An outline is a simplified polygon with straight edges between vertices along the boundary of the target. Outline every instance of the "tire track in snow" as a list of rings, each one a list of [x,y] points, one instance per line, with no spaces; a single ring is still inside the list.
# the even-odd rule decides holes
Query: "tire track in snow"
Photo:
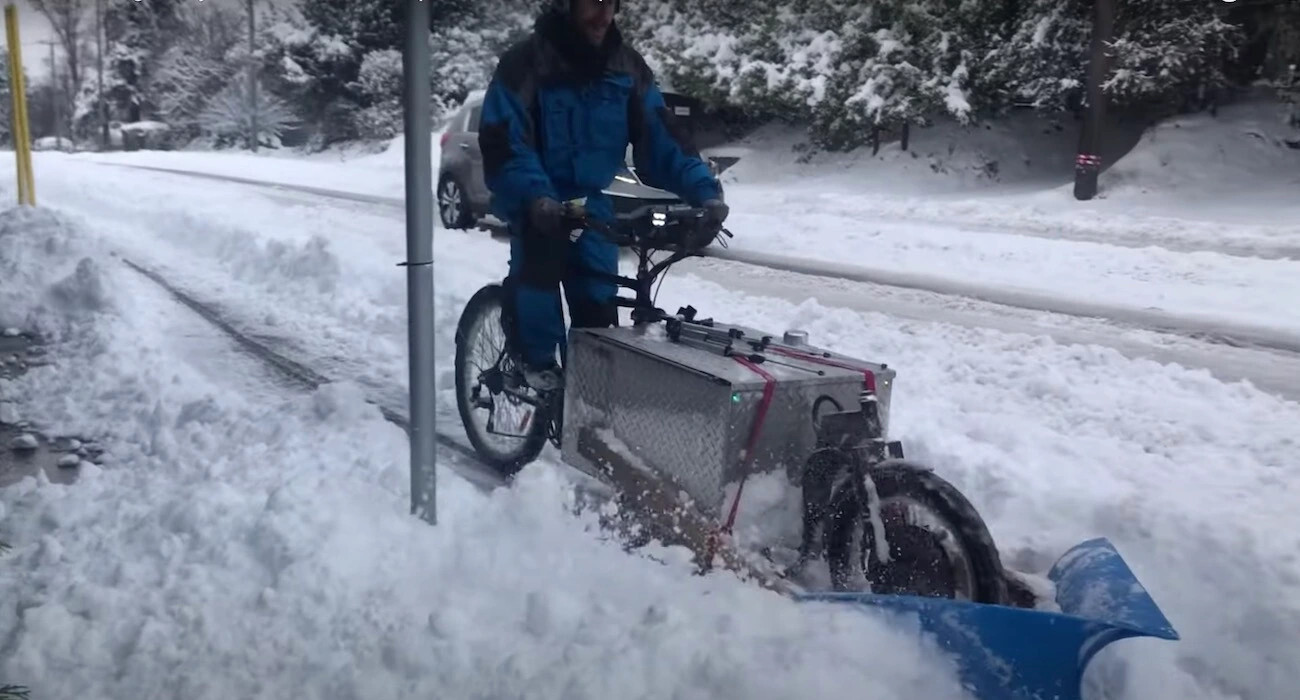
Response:
[[[320,373],[278,352],[266,344],[254,339],[242,332],[209,305],[202,302],[189,293],[172,284],[158,272],[124,257],[120,257],[127,266],[162,288],[174,298],[227,335],[252,356],[306,389],[314,390],[333,381]],[[489,490],[506,484],[505,480],[481,463],[472,448],[460,442],[443,431],[435,431],[436,440],[440,445],[453,451],[464,459],[452,459],[450,465],[457,473],[479,488]],[[371,399],[370,402],[379,409],[386,420],[400,427],[409,434],[411,422],[404,412]],[[452,419],[441,415],[437,417],[440,423]],[[453,422],[460,424],[458,417]]]

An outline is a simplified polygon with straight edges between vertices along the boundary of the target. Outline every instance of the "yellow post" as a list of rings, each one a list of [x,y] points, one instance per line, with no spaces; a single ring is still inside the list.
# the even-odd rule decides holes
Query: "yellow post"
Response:
[[[12,49],[16,45],[15,36],[15,28],[10,10],[14,8],[12,4],[6,7],[5,15],[6,23],[6,38],[9,49],[9,57],[8,64],[12,106],[11,113],[12,128],[11,132],[14,144],[18,195],[19,206],[27,202],[26,183],[20,148],[23,141],[22,137],[21,116],[21,102],[19,97],[17,64],[14,58]]]
[[[17,169],[19,203],[35,206],[34,189],[31,156],[31,142],[28,117],[25,82],[23,78],[22,61],[16,10],[14,3],[8,3],[4,10],[9,59],[10,83],[13,111],[12,123]]]

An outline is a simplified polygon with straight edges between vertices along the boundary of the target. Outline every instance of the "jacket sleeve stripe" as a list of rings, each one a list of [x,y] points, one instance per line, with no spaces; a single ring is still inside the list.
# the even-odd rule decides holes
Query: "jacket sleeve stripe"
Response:
[[[632,120],[634,144],[634,162],[638,173],[649,185],[673,192],[694,206],[721,195],[717,182],[706,163],[700,159],[682,131],[670,128],[673,118],[669,113],[662,95],[650,75],[640,81],[640,93],[634,97],[636,113]]]
[[[534,137],[535,127],[528,101],[520,98],[520,93],[532,93],[528,90],[513,91],[499,68],[486,91],[480,120],[479,143],[483,159],[485,183],[493,194],[493,210],[508,220],[519,219],[532,199],[544,196],[556,197],[555,189],[542,167]]]

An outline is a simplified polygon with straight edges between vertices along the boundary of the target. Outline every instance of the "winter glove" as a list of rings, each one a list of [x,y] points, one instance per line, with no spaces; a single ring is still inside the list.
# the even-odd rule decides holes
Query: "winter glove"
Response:
[[[693,234],[690,241],[686,241],[688,249],[697,250],[708,246],[719,233],[725,220],[729,213],[729,207],[720,199],[711,199],[704,202],[701,207],[704,211],[697,230]]]
[[[529,207],[529,222],[533,230],[542,236],[547,237],[555,236],[560,234],[564,216],[566,210],[561,203],[549,197],[541,197],[532,201]]]
[[[704,202],[701,207],[704,209],[703,225],[715,231],[719,230],[729,214],[729,207],[720,199],[711,199]]]

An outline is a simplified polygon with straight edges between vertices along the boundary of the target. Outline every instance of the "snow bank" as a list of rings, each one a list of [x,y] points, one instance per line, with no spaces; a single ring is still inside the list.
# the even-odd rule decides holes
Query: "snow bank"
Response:
[[[724,575],[697,578],[672,556],[664,564],[628,555],[596,532],[593,517],[572,515],[572,488],[554,466],[536,464],[513,487],[485,495],[445,468],[439,474],[439,526],[427,527],[407,514],[406,436],[366,403],[363,389],[347,381],[310,393],[252,400],[201,370],[202,355],[182,354],[157,325],[161,302],[132,271],[107,261],[98,280],[118,313],[94,315],[84,326],[98,343],[54,345],[55,367],[38,368],[3,390],[34,415],[93,427],[109,458],[104,469],[85,468],[78,483],[65,487],[32,478],[0,491],[3,534],[16,550],[0,564],[0,638],[6,639],[0,679],[24,683],[47,697],[486,697],[785,698],[852,687],[886,698],[962,698],[948,663],[906,619],[890,620],[828,606],[802,606]],[[48,212],[0,214],[0,270],[27,269],[25,276],[0,276],[0,298],[38,304],[43,296],[18,287],[60,279],[90,253],[104,250],[86,229]],[[52,231],[64,247],[41,253]],[[233,348],[208,348],[213,355],[238,357]],[[252,374],[251,361],[227,374]]]
[[[281,157],[269,157],[234,151],[142,151],[74,154],[42,153],[34,158],[34,169],[39,171],[43,165],[66,161],[122,164],[183,170],[269,182],[313,187],[386,197],[404,197],[404,138],[400,136],[385,144],[359,155],[348,152],[335,152],[305,156],[283,153]],[[432,135],[431,157],[435,174],[440,160],[439,132]],[[128,179],[135,174],[128,171]]]
[[[891,428],[911,458],[930,464],[967,494],[986,520],[1007,564],[1031,572],[1044,572],[1069,546],[1098,535],[1110,538],[1184,638],[1179,642],[1124,641],[1104,651],[1088,674],[1094,697],[1173,700],[1289,697],[1300,678],[1293,656],[1300,643],[1300,530],[1292,526],[1300,496],[1300,460],[1296,459],[1300,404],[1275,398],[1244,384],[1223,384],[1204,371],[1127,359],[1107,348],[1059,344],[1047,338],[919,322],[825,307],[814,299],[800,304],[744,296],[690,276],[674,275],[661,291],[660,306],[695,305],[704,316],[725,312],[724,320],[775,332],[789,327],[809,330],[811,343],[887,364],[899,371],[892,398]],[[778,517],[789,523],[795,504],[778,477],[756,482],[742,511],[745,530],[758,529],[757,518]]]
[[[1107,198],[1135,202],[1148,199],[1201,213],[1225,208],[1233,214],[1245,213],[1256,206],[1281,208],[1274,212],[1256,212],[1264,217],[1295,213],[1300,207],[1294,195],[1300,183],[1300,131],[1284,123],[1278,103],[1266,100],[1253,100],[1223,107],[1216,116],[1198,114],[1167,120],[1148,129],[1131,152],[1105,172]],[[1292,196],[1283,198],[1276,195],[1288,193]]]
[[[62,218],[48,209],[16,208],[0,213],[0,281],[0,328],[21,328],[54,339],[62,339],[75,322],[112,310],[113,300],[103,284],[103,248],[81,247]]]
[[[918,195],[990,192],[1016,185],[1032,187],[1055,186],[1071,177],[1074,153],[1072,143],[1077,140],[1077,126],[1069,117],[1057,118],[1015,113],[999,120],[968,126],[943,118],[930,127],[913,127],[906,152],[898,141],[884,142],[875,156],[869,147],[846,152],[807,153],[806,136],[798,129],[775,124],[762,127],[733,145],[744,150],[745,156],[726,173],[736,183],[761,185],[797,182],[802,186],[822,186],[840,189],[849,184],[863,192]]]
[[[942,121],[932,128],[913,129],[908,152],[896,142],[885,144],[874,158],[868,148],[841,154],[818,154],[800,163],[802,137],[796,130],[768,126],[741,142],[748,155],[724,174],[730,193],[752,194],[739,208],[744,210],[780,191],[796,201],[786,215],[820,211],[822,196],[854,199],[855,214],[864,221],[888,220],[961,227],[970,234],[989,230],[1135,246],[1157,245],[1173,249],[1220,250],[1240,255],[1300,258],[1300,200],[1294,195],[1300,180],[1300,133],[1281,122],[1277,100],[1255,97],[1221,109],[1217,116],[1202,114],[1165,121],[1137,135],[1125,126],[1111,136],[1117,142],[1103,152],[1108,169],[1102,175],[1100,196],[1086,203],[1073,199],[1073,161],[1080,126],[1072,121],[1022,114],[972,127]]]

